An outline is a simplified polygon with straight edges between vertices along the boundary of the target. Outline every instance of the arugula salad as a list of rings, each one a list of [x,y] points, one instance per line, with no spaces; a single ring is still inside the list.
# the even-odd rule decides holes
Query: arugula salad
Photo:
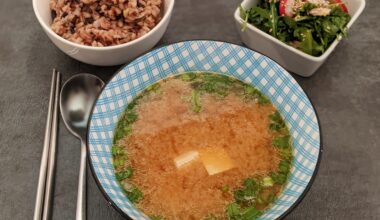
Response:
[[[325,52],[334,40],[346,35],[347,30],[346,26],[350,19],[346,5],[340,0],[259,0],[258,5],[248,9],[240,8],[240,13],[245,22],[242,31],[246,28],[247,23],[251,24],[281,41],[298,49],[312,56],[320,56]]]

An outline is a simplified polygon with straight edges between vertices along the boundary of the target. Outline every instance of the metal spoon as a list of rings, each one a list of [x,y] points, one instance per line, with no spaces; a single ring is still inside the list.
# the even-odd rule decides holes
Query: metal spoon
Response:
[[[101,89],[104,85],[104,81],[93,75],[84,73],[82,74],[77,74],[66,81],[62,88],[60,95],[60,109],[62,116],[64,122],[69,131],[81,141],[81,155],[79,179],[77,201],[76,220],[86,220],[86,159],[87,155],[86,148],[87,123],[94,103]]]

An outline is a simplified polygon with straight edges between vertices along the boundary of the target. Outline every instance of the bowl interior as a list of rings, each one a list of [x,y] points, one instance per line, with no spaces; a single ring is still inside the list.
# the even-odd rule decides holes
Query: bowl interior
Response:
[[[259,89],[268,96],[284,117],[290,129],[294,144],[294,163],[289,180],[282,194],[275,204],[262,215],[260,219],[273,219],[284,215],[300,201],[310,186],[316,171],[320,156],[320,133],[318,120],[315,112],[305,93],[293,78],[282,68],[273,61],[263,55],[240,46],[227,43],[212,41],[187,41],[160,48],[146,54],[121,69],[108,83],[100,95],[93,109],[88,128],[88,146],[91,169],[100,188],[107,199],[112,204],[123,214],[136,219],[148,219],[145,215],[137,210],[124,194],[116,179],[112,163],[112,156],[111,152],[113,135],[119,117],[131,100],[149,85],[171,75],[189,71],[210,71],[229,75],[252,85]]]

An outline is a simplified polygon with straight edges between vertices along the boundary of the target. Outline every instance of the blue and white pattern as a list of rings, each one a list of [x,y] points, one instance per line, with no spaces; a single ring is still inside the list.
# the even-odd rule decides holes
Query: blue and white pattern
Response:
[[[284,117],[289,127],[294,143],[294,163],[289,181],[283,193],[272,208],[266,211],[260,219],[275,219],[283,214],[300,198],[310,182],[315,172],[320,152],[320,134],[318,121],[313,108],[305,93],[293,78],[285,70],[270,59],[258,53],[237,45],[214,41],[189,41],[174,44],[154,50],[137,59],[122,69],[106,86],[99,97],[94,107],[89,126],[88,145],[90,160],[95,176],[108,197],[118,208],[133,219],[148,219],[145,215],[138,211],[123,193],[115,177],[112,161],[111,149],[114,131],[119,117],[132,99],[148,86],[171,75],[191,71],[209,71],[221,73],[232,76],[254,86],[268,96]]]

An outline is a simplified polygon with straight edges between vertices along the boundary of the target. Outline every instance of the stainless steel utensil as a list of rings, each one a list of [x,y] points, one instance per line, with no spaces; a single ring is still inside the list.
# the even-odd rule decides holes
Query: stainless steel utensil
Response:
[[[55,164],[55,159],[56,145],[58,125],[58,102],[60,87],[60,73],[54,69],[52,76],[51,88],[49,102],[47,121],[46,125],[44,141],[40,170],[38,184],[35,207],[34,216],[33,220],[39,220],[48,218],[50,214],[51,198],[52,186],[54,174]]]
[[[86,148],[86,144],[87,124],[94,103],[104,84],[102,80],[95,76],[90,74],[82,73],[84,74],[77,74],[66,81],[62,88],[60,95],[60,108],[63,120],[69,131],[81,141],[81,156],[79,180],[77,201],[76,220],[82,220],[86,219],[86,159],[87,155]]]

